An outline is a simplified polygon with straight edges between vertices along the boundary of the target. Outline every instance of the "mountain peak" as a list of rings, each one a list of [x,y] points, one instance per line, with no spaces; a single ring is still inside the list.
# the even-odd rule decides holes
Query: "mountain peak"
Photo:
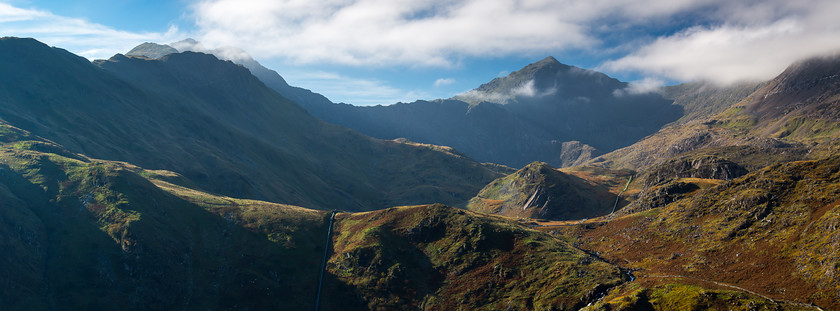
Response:
[[[550,72],[555,73],[568,70],[575,67],[567,65],[562,63],[552,56],[549,56],[539,61],[526,66],[520,70],[511,74],[512,75],[517,73],[522,74],[533,75],[539,72],[546,71]]]
[[[135,47],[124,55],[131,56],[140,56],[149,58],[154,59],[158,59],[169,54],[178,53],[179,51],[168,45],[164,45],[150,42],[145,42]]]
[[[542,65],[557,64],[561,64],[562,66],[562,63],[552,56],[547,56],[547,57],[534,64],[535,65]]]
[[[522,169],[517,172],[521,175],[525,175],[529,172],[537,172],[541,174],[548,171],[553,170],[557,170],[546,162],[536,161],[535,161],[527,165]]]

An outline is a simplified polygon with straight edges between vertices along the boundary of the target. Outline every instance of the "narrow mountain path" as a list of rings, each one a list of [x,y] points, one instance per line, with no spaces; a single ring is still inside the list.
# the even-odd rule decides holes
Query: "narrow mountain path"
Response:
[[[326,240],[323,259],[320,272],[320,276],[318,284],[318,288],[316,296],[315,311],[319,310],[320,297],[324,275],[325,273],[327,260],[329,252],[329,249],[333,225],[337,212],[333,211],[330,218]]]

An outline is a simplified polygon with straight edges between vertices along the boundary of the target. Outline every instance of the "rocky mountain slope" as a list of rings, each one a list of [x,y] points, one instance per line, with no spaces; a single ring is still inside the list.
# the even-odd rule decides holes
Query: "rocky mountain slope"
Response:
[[[336,306],[336,309],[397,309],[458,310],[495,309],[528,310],[552,309],[559,310],[576,310],[595,300],[605,290],[627,280],[619,269],[577,249],[569,244],[505,219],[437,205],[395,208],[365,213],[338,215],[334,251],[328,264],[328,271],[334,275],[339,283],[351,288],[333,287],[324,290],[326,295],[357,297],[356,304],[347,303]]]
[[[616,196],[631,176],[630,171],[610,172],[601,169],[595,174],[591,171],[561,171],[541,162],[534,162],[516,172],[493,181],[480,191],[477,196],[470,200],[467,209],[483,213],[504,215],[509,217],[562,220],[585,219],[609,214],[616,203],[626,204],[626,201],[616,202]]]
[[[749,153],[761,153],[764,157],[778,160],[764,161],[766,165],[770,163],[804,158],[814,152],[822,155],[827,150],[832,150],[839,136],[837,110],[840,87],[837,76],[840,72],[840,56],[814,58],[795,63],[774,79],[765,83],[753,93],[718,114],[686,123],[668,127],[628,147],[620,149],[594,160],[602,166],[642,170],[670,158],[688,153],[701,153],[708,148],[750,149]],[[740,162],[736,157],[729,157],[729,161]]]
[[[607,259],[632,270],[641,287],[616,289],[605,300],[619,302],[619,296],[632,297],[636,306],[651,298],[667,284],[676,283],[699,285],[703,287],[738,289],[773,299],[816,305],[827,310],[839,308],[840,295],[837,275],[840,232],[837,226],[840,214],[836,198],[840,189],[840,158],[836,155],[823,160],[799,161],[770,166],[729,182],[712,181],[684,192],[684,196],[636,213],[571,229],[571,235],[581,237],[578,242]],[[697,184],[705,182],[695,179],[682,182]]]
[[[72,151],[103,159],[126,161],[147,167],[178,172],[206,191],[237,197],[259,199],[324,209],[369,210],[397,205],[440,202],[457,205],[465,202],[499,174],[465,157],[423,146],[373,139],[339,126],[330,125],[312,117],[297,105],[268,88],[243,67],[200,53],[169,54],[158,60],[118,56],[94,64],[63,50],[52,48],[30,39],[5,38],[0,41],[0,82],[0,117],[10,124],[56,142]]]

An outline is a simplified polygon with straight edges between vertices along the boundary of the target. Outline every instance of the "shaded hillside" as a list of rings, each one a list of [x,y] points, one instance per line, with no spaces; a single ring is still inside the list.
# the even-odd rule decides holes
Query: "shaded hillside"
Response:
[[[531,230],[504,219],[438,205],[394,208],[365,213],[339,215],[335,224],[334,251],[328,263],[328,270],[337,284],[324,290],[324,294],[330,297],[346,297],[340,304],[327,305],[329,309],[343,310],[398,309],[449,310],[505,309],[512,310],[576,310],[597,298],[599,293],[620,283],[625,276],[616,268],[548,235]]]
[[[322,95],[303,88],[291,86],[276,71],[266,68],[249,56],[246,52],[236,48],[230,47],[220,49],[208,50],[203,48],[200,43],[192,39],[186,39],[168,45],[152,43],[144,43],[134,48],[125,54],[128,56],[140,56],[157,59],[174,52],[174,53],[191,51],[196,52],[202,52],[215,55],[221,59],[229,60],[248,68],[250,72],[267,86],[275,90],[283,96],[302,106],[307,107],[307,110],[319,109],[322,107],[328,107],[334,105],[331,101]],[[178,47],[177,49],[172,46]]]
[[[163,182],[155,178],[178,179],[176,174],[163,171],[146,171],[130,164],[93,159],[72,153],[57,145],[3,123],[0,127],[0,204],[0,249],[5,250],[0,268],[0,304],[5,310],[141,310],[184,309],[273,309],[290,306],[309,306],[314,295],[323,241],[319,234],[326,229],[324,212],[265,202],[232,199],[179,188],[165,191],[154,184]]]
[[[575,175],[557,170],[545,163],[534,162],[516,172],[492,182],[479,192],[477,196],[470,200],[467,209],[478,212],[502,215],[512,217],[560,220],[584,219],[609,214],[616,202],[616,195],[624,185],[630,176],[629,172],[613,172],[614,176],[598,180],[588,180]]]
[[[713,286],[715,282],[747,290],[776,299],[817,305],[827,310],[840,309],[840,280],[837,276],[840,265],[840,208],[836,202],[840,190],[840,157],[834,156],[824,160],[792,162],[774,165],[728,182],[695,191],[672,202],[654,206],[650,210],[570,230],[581,237],[580,243],[612,262],[621,262],[623,266],[635,270],[634,275],[649,288],[676,281]]]
[[[98,61],[95,66],[84,59],[59,49],[50,48],[32,39],[3,38],[0,42],[0,69],[6,73],[0,79],[1,118],[16,126],[57,142],[73,151],[99,158],[128,161],[145,167],[177,171],[206,191],[238,197],[260,199],[324,209],[367,210],[397,205],[436,202],[461,205],[498,174],[468,158],[440,152],[431,148],[369,138],[346,128],[327,124],[310,116],[297,105],[268,88],[242,67],[201,53],[177,53],[155,60],[118,55],[107,61]]]

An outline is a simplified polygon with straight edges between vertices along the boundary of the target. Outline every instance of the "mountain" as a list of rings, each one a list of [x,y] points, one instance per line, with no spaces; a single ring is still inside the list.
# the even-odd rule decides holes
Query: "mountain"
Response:
[[[493,181],[480,191],[477,196],[470,200],[467,209],[484,213],[504,215],[510,217],[562,220],[584,219],[609,214],[616,203],[616,196],[626,182],[630,176],[629,172],[610,172],[612,176],[594,181],[580,176],[582,172],[565,172],[558,170],[543,162],[534,162],[516,172]],[[599,177],[607,176],[603,170]],[[586,175],[592,176],[591,171]]]
[[[9,310],[313,309],[318,291],[322,310],[418,309],[617,310],[819,310],[840,308],[840,229],[840,142],[837,138],[840,57],[823,57],[798,62],[770,82],[724,88],[688,85],[666,89],[663,94],[690,113],[636,143],[581,166],[558,169],[536,161],[513,173],[501,165],[480,165],[454,148],[404,139],[384,141],[315,119],[301,107],[266,86],[242,66],[197,52],[168,53],[158,58],[119,55],[95,63],[30,39],[2,38],[0,46],[0,158],[0,306]],[[526,132],[541,120],[523,121],[540,93],[605,91],[624,84],[595,73],[572,90],[547,91],[541,82],[559,71],[572,76],[577,69],[548,60],[474,91],[507,96],[494,103],[450,99],[424,103],[429,111],[463,105],[473,113],[492,116]],[[566,159],[577,159],[587,141],[567,141]],[[453,201],[473,211],[440,204],[389,206],[434,201]],[[264,198],[316,208],[365,212],[332,212],[253,199]],[[630,96],[626,87],[610,93],[612,97]],[[145,45],[146,54],[167,48]]]
[[[627,91],[629,85],[599,73],[561,64],[551,56],[502,78],[498,78],[471,91],[447,100],[421,101],[384,106],[360,107],[339,104],[323,106],[301,104],[316,116],[329,122],[344,125],[374,137],[389,139],[404,137],[414,141],[451,146],[478,160],[520,167],[536,160],[562,167],[579,164],[598,154],[626,146],[679,118],[682,110],[656,93],[636,94]]]
[[[826,155],[826,150],[832,150],[839,136],[837,110],[840,93],[840,83],[837,77],[840,72],[840,56],[812,58],[795,63],[774,79],[762,84],[754,92],[715,115],[668,127],[628,147],[620,149],[593,160],[596,164],[607,167],[646,170],[671,158],[683,155],[713,153],[746,167],[759,168],[775,163],[808,158],[813,159]]]
[[[0,244],[4,252],[0,266],[0,303],[4,310],[113,310],[230,309],[235,310],[310,309],[314,307],[330,218],[327,212],[274,203],[221,196],[178,185],[185,182],[186,177],[170,171],[145,169],[128,163],[90,158],[8,124],[0,124]],[[628,280],[620,269],[545,233],[534,231],[512,221],[439,205],[392,208],[375,212],[338,214],[332,226],[326,273],[321,294],[321,310],[362,310],[388,308],[452,309],[458,306],[469,308],[550,308],[573,311],[593,301],[606,290]]]
[[[119,55],[94,64],[63,50],[49,47],[31,39],[3,38],[0,42],[0,70],[6,73],[0,77],[0,118],[13,125],[55,142],[74,152],[102,159],[125,161],[149,168],[176,171],[205,191],[241,198],[259,199],[321,209],[370,210],[399,205],[439,202],[455,205],[463,204],[488,182],[501,175],[467,158],[428,147],[370,138],[345,128],[324,123],[267,87],[242,67],[206,54],[188,52],[171,54],[157,60]]]
[[[212,54],[223,60],[229,60],[248,68],[250,72],[267,86],[281,94],[283,96],[305,107],[310,110],[316,107],[328,107],[334,105],[331,101],[322,95],[318,94],[306,89],[289,85],[282,76],[275,71],[267,68],[254,59],[244,51],[240,49],[232,47],[226,47],[215,49],[208,49],[193,39],[187,39],[171,43],[167,45],[152,43],[144,43],[134,48],[125,54],[128,56],[140,56],[157,59],[171,53],[186,52],[196,52]]]
[[[0,241],[4,253],[0,270],[0,303],[4,310],[140,310],[185,308],[190,309],[266,309],[292,305],[307,306],[314,295],[318,264],[324,245],[321,233],[326,230],[326,212],[273,203],[227,198],[181,187],[169,183],[184,178],[174,172],[145,170],[127,163],[95,159],[74,153],[52,142],[3,123],[0,127]]]
[[[680,117],[682,108],[656,93],[637,94],[629,90],[629,85],[597,72],[562,64],[551,56],[502,78],[498,78],[471,91],[452,98],[382,106],[360,107],[347,104],[335,104],[322,95],[290,85],[276,72],[266,68],[242,51],[235,48],[208,50],[195,41],[189,39],[167,45],[159,45],[157,50],[152,50],[144,43],[144,49],[136,48],[134,54],[153,58],[174,47],[181,51],[204,51],[243,65],[268,86],[304,107],[311,114],[328,122],[345,126],[370,136],[385,139],[403,138],[422,143],[450,146],[479,161],[497,163],[515,167],[521,167],[536,160],[560,167],[579,165],[601,154],[630,144]]]
[[[609,220],[569,228],[579,245],[631,270],[640,286],[617,288],[602,301],[615,307],[621,304],[628,308],[653,304],[653,309],[668,309],[657,302],[708,309],[711,296],[705,288],[732,290],[749,293],[759,301],[799,303],[787,307],[795,309],[814,309],[813,304],[828,311],[840,308],[838,268],[840,211],[836,202],[840,181],[840,157],[836,155],[821,160],[797,161],[774,165],[726,182],[695,179],[682,179],[683,184],[698,184],[678,198]],[[746,303],[737,308],[750,309]]]
[[[337,218],[335,244],[327,269],[343,287],[325,288],[324,295],[335,296],[358,297],[355,304],[349,299],[340,305],[335,305],[335,309],[422,309],[427,310],[496,309],[536,310],[541,309],[576,310],[595,300],[607,289],[628,280],[620,270],[562,241],[545,234],[531,230],[506,219],[437,205],[394,208],[366,213],[342,214]]]
[[[818,143],[837,138],[840,119],[840,55],[818,57],[800,61],[790,66],[781,74],[754,93],[750,98],[741,105],[730,110],[731,115],[723,117],[721,121],[727,125],[738,127],[752,123],[747,129],[758,135],[811,143]]]

